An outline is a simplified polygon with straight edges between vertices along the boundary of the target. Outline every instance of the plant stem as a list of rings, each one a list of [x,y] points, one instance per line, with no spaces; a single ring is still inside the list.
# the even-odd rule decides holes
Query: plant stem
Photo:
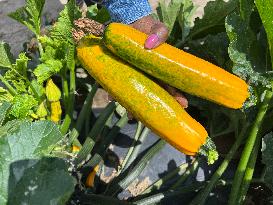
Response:
[[[171,189],[175,189],[183,184],[187,178],[195,172],[198,167],[199,164],[198,159],[194,159],[190,167],[187,168],[187,169],[174,185],[171,186]]]
[[[146,189],[142,192],[140,194],[142,195],[147,194],[153,191],[158,190],[160,189],[163,184],[164,183],[176,176],[178,174],[184,175],[183,174],[186,172],[184,171],[188,168],[189,164],[190,163],[184,163],[182,164],[178,167],[170,172],[169,172],[163,177],[158,180],[152,184]],[[184,173],[180,174],[182,173],[179,173],[183,171]]]
[[[273,95],[272,91],[265,91],[265,96],[261,105],[260,106],[257,116],[254,123],[252,127],[244,149],[238,166],[235,175],[228,203],[229,205],[238,204],[238,196],[240,187],[249,159],[251,153],[257,137],[258,137],[258,141],[261,138],[260,129],[261,126],[268,108],[268,105]]]
[[[134,149],[135,145],[138,140],[141,133],[143,127],[141,122],[139,120],[137,126],[137,127],[134,137],[133,141],[134,140],[127,153],[126,156],[123,161],[120,169],[118,170],[118,174],[124,170],[124,168],[126,165],[128,161],[131,156]]]
[[[66,76],[66,68],[62,75],[62,87],[63,93],[62,91],[64,103],[66,112],[66,114],[68,114],[72,120],[72,117],[69,112],[68,103],[69,99],[68,101],[69,92],[68,83]]]
[[[89,113],[89,110],[91,110],[91,105],[96,92],[98,88],[98,84],[96,82],[92,87],[91,91],[88,94],[86,98],[83,106],[78,117],[75,128],[77,129],[79,133],[81,132],[83,125],[84,122],[87,116],[86,113]]]
[[[135,146],[134,147],[130,156],[125,165],[123,170],[126,170],[136,158],[144,141],[148,135],[149,131],[150,131],[149,128],[145,127],[142,131],[142,132],[138,140],[138,144]]]
[[[44,51],[42,45],[39,40],[40,36],[40,35],[37,34],[36,37],[39,51],[41,57],[43,55]]]
[[[75,100],[76,83],[75,68],[75,63],[72,64],[73,67],[69,68],[70,72],[70,87],[68,99],[69,99],[68,106],[68,112],[71,117],[73,115]]]
[[[17,93],[16,91],[4,77],[0,74],[0,79],[5,86],[6,86],[9,91],[11,95],[15,96]]]
[[[115,102],[110,102],[107,106],[102,112],[86,138],[82,148],[79,152],[77,156],[74,161],[75,165],[79,165],[81,162],[85,160],[89,153],[91,153],[92,150],[97,139],[96,139],[103,129],[107,120],[112,114],[115,110],[116,109],[116,105]]]
[[[61,125],[60,130],[63,136],[64,135],[65,135],[69,129],[71,123],[71,119],[69,115],[67,114],[66,113],[63,123]]]
[[[245,199],[249,186],[252,180],[253,175],[256,162],[259,151],[260,143],[261,139],[257,139],[255,143],[254,149],[253,149],[251,154],[250,157],[245,173],[240,189],[239,198],[239,203],[242,204]]]
[[[246,123],[243,127],[238,137],[235,142],[232,146],[230,150],[226,156],[224,160],[218,168],[211,178],[210,182],[206,185],[206,187],[199,192],[190,204],[191,205],[200,205],[204,204],[209,194],[212,190],[228,166],[229,163],[233,157],[237,150],[241,144],[244,138],[246,130],[247,130],[248,124]]]
[[[106,190],[105,194],[107,195],[111,195],[113,196],[117,194],[122,190],[124,190],[140,175],[143,170],[147,165],[152,158],[164,147],[166,143],[164,140],[160,139],[153,145],[149,148],[145,154],[138,163],[134,167],[128,174],[127,176],[123,176],[126,175],[123,173],[120,175],[122,180],[120,181],[118,181],[118,179],[112,181],[110,186],[109,189]]]

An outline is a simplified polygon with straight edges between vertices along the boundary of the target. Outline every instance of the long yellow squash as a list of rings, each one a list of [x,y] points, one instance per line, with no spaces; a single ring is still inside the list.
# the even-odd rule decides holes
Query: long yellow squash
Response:
[[[77,54],[80,61],[91,76],[95,78],[105,90],[106,90],[122,105],[149,128],[176,148],[186,154],[195,155],[198,151],[201,145],[204,144],[208,135],[205,129],[186,112],[172,96],[152,80],[123,61],[119,59],[109,52],[108,49],[101,45],[100,39],[92,37],[87,37],[81,41],[77,49]]]
[[[231,108],[241,108],[249,95],[248,90],[248,85],[243,80],[219,67],[208,62],[165,43],[153,50],[148,50],[144,48],[144,45],[147,35],[129,26],[117,23],[111,23],[106,29],[104,35],[104,41],[106,46],[115,54],[148,74],[157,78],[170,85],[190,94],[195,95],[208,100],[225,106]]]

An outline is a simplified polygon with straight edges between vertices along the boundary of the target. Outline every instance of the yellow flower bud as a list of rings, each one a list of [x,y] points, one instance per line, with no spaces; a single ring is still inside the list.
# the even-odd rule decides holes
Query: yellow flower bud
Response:
[[[38,107],[36,114],[40,117],[38,118],[43,118],[47,116],[47,110],[43,101]]]
[[[60,103],[60,101],[56,101],[58,102],[52,102],[51,105],[51,115],[50,117],[53,122],[58,123],[60,121],[61,117],[62,111]]]
[[[46,95],[47,99],[51,102],[55,102],[60,100],[61,96],[61,92],[59,88],[55,85],[52,79],[50,79],[47,81],[46,88]]]

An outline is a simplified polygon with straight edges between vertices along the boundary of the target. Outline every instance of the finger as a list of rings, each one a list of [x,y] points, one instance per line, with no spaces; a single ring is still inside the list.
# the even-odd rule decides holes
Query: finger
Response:
[[[156,23],[153,27],[152,25],[151,31],[149,36],[146,40],[145,44],[145,48],[150,49],[156,48],[157,47],[163,43],[167,40],[169,31],[168,30],[166,26],[163,23],[159,22],[160,23]]]
[[[167,85],[168,86],[164,86],[164,87],[168,93],[169,92],[172,95],[183,108],[187,108],[188,106],[188,102],[184,95],[176,89],[172,87]]]

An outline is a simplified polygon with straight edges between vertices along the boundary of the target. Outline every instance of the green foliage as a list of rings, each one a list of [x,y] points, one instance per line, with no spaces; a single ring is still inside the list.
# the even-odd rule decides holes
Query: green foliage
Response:
[[[50,157],[52,158],[41,158],[40,160],[34,159],[31,160],[29,159],[17,161],[10,165],[10,171],[11,179],[9,182],[9,190],[8,203],[13,204],[21,204],[23,203],[31,205],[41,204],[42,205],[49,205],[53,200],[55,204],[61,205],[65,205],[68,200],[73,192],[75,184],[75,180],[68,172],[68,165],[63,159]],[[22,173],[19,179],[17,178],[18,172]]]
[[[21,95],[17,95],[13,98],[12,105],[10,112],[9,112],[13,117],[21,119],[26,118],[30,113],[31,115],[31,109],[38,105],[38,103],[32,95],[24,94],[19,94]]]
[[[267,34],[268,42],[271,55],[271,62],[273,62],[273,32],[272,28],[273,24],[272,20],[273,18],[273,12],[272,1],[270,0],[255,0],[255,3],[259,12],[261,18],[265,29]]]
[[[271,88],[271,82],[260,74],[267,72],[266,61],[266,55],[261,54],[262,49],[260,45],[256,35],[249,26],[248,22],[242,20],[240,16],[235,13],[233,13],[226,17],[226,27],[227,33],[230,41],[229,50],[228,48],[230,58],[233,62],[233,67],[232,69],[235,74],[246,80],[250,83],[256,86],[260,85]]]
[[[26,4],[25,6],[18,9],[14,12],[10,13],[9,16],[15,20],[21,23],[30,29],[35,35],[39,36],[40,34],[41,20],[41,16],[45,0],[26,0]]]
[[[166,25],[169,30],[170,34],[172,30],[177,17],[180,11],[182,4],[183,0],[171,0],[168,6],[164,0],[160,0],[159,2],[159,6],[160,10],[158,15],[159,15],[160,20]]]
[[[63,66],[61,61],[57,60],[49,59],[51,60],[48,60],[43,63],[38,65],[36,69],[35,68],[34,73],[37,78],[38,83],[42,83],[53,75],[58,73],[61,69]]]
[[[18,57],[18,59],[16,59],[15,64],[12,64],[10,69],[8,69],[5,73],[4,78],[14,86],[19,93],[27,92],[26,91],[28,86],[27,71],[27,65],[29,60],[31,60],[24,54],[26,53],[20,53]]]
[[[104,23],[110,21],[110,15],[106,8],[104,7],[103,7],[100,9],[98,9],[97,4],[96,4],[89,6],[86,14],[86,17],[94,20],[100,23]]]
[[[4,42],[0,42],[0,60],[1,58],[0,65],[0,69],[1,67],[6,68],[11,68],[12,66],[13,61],[14,63],[13,57],[10,51],[10,48],[8,44]]]
[[[57,22],[54,26],[50,34],[53,39],[64,40],[62,41],[67,41],[72,44],[74,44],[74,43],[71,30],[74,26],[73,24],[74,20],[80,18],[81,16],[81,14],[77,6],[76,5],[75,0],[70,0],[65,7],[63,11],[61,11],[60,16],[57,21]]]
[[[221,0],[215,0],[217,1],[212,1],[208,2],[204,9],[204,17],[195,19],[193,28],[191,30],[189,36],[192,38],[207,35],[205,34],[213,33],[217,32],[218,27],[224,26],[226,16],[235,10],[238,4],[238,1],[236,0],[225,1]]]
[[[185,41],[187,36],[189,35],[190,31],[194,24],[194,19],[193,17],[196,11],[197,7],[193,4],[192,0],[183,0],[182,3],[182,5],[178,15],[178,21],[182,31],[182,36],[181,38],[183,43]]]
[[[47,200],[47,205],[51,201],[46,197],[52,195],[54,190],[63,189],[65,194],[67,189],[71,190],[72,183],[55,183],[55,185],[60,187],[52,189],[49,182],[45,184],[44,177],[48,175],[52,178],[53,176],[56,180],[56,174],[62,174],[58,176],[60,178],[64,177],[65,181],[67,181],[68,175],[63,173],[64,168],[60,168],[60,165],[55,168],[50,168],[50,163],[48,160],[47,164],[38,164],[33,162],[29,163],[28,160],[35,160],[50,154],[53,148],[62,136],[58,128],[54,123],[46,121],[40,121],[36,122],[23,122],[19,124],[19,128],[8,134],[4,137],[0,137],[0,182],[1,180],[0,189],[0,204],[6,204],[8,198],[8,194],[12,194],[13,190],[12,187],[17,188],[21,196],[25,186],[32,182],[29,178],[30,173],[37,177],[31,178],[35,183],[40,184],[42,181],[44,185],[37,187],[37,190],[33,189],[31,195],[37,193],[37,194],[44,189],[48,190],[42,199]],[[40,172],[41,168],[40,166],[44,166],[47,170]],[[38,170],[29,171],[31,167],[36,167]],[[54,172],[50,175],[50,169]],[[56,160],[54,165],[58,165]],[[34,196],[32,200],[36,200]],[[21,184],[23,187],[19,188]],[[19,187],[16,187],[18,183]]]

